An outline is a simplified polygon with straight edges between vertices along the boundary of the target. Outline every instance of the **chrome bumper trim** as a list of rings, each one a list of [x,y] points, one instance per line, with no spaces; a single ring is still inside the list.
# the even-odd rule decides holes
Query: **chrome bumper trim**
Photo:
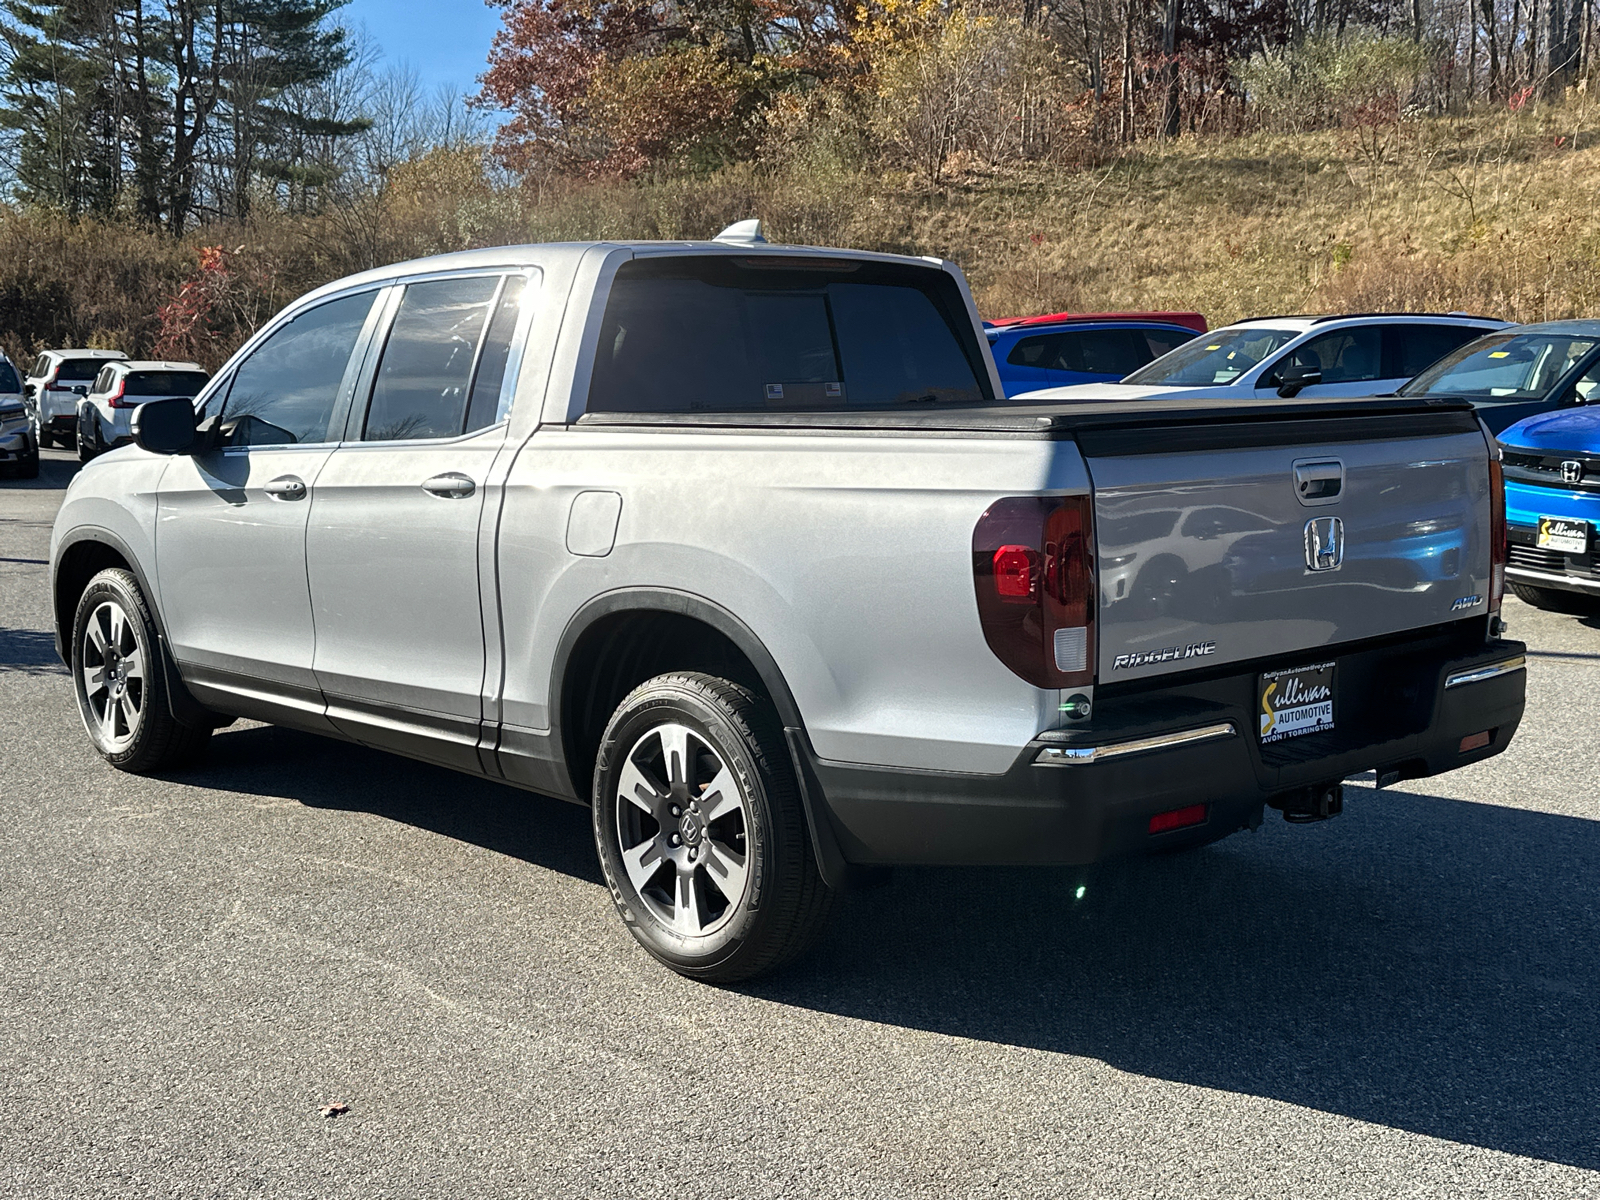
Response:
[[[1231,721],[1197,729],[1160,735],[1102,746],[1044,746],[1035,756],[1034,765],[1055,767],[1091,764],[1109,759],[1174,748],[1237,735],[1237,730]]]
[[[1600,580],[1588,579],[1571,575],[1540,571],[1520,566],[1507,565],[1506,572],[1508,578],[1535,584],[1554,586],[1570,590],[1590,592],[1600,592]]]
[[[1524,670],[1526,666],[1525,656],[1519,655],[1501,662],[1457,673],[1447,677],[1445,684],[1446,690],[1483,681],[1520,670]]]

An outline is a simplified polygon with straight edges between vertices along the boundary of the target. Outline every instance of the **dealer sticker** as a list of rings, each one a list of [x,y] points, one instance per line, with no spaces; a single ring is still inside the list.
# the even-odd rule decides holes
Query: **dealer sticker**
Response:
[[[1536,541],[1536,547],[1577,555],[1588,553],[1590,525],[1587,521],[1545,516],[1541,516],[1538,521]]]
[[[1334,662],[1263,674],[1258,678],[1260,742],[1268,743],[1334,728]]]

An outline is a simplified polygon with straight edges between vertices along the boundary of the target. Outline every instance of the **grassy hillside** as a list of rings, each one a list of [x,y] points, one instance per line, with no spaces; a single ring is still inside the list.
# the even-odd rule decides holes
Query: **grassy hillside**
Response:
[[[1397,128],[1178,142],[1123,155],[1092,169],[1000,176],[971,172],[955,185],[935,191],[892,178],[828,169],[771,179],[750,171],[608,191],[586,189],[530,213],[532,228],[570,237],[585,229],[610,235],[684,236],[708,234],[722,221],[759,212],[775,235],[790,240],[942,254],[963,264],[986,316],[1068,309],[1196,308],[1218,323],[1254,314],[1341,310],[1461,309],[1527,321],[1600,313],[1600,107],[1577,99],[1560,109],[1409,122]]]
[[[396,174],[387,193],[364,208],[312,217],[264,216],[245,228],[206,228],[180,244],[125,224],[69,223],[42,213],[0,213],[0,345],[14,353],[71,340],[147,352],[162,330],[157,310],[194,278],[201,245],[226,248],[228,277],[205,281],[215,299],[189,351],[213,364],[265,316],[307,287],[372,264],[473,245],[606,237],[704,237],[731,221],[759,214],[775,239],[945,255],[966,268],[985,316],[1063,309],[1194,308],[1219,324],[1249,315],[1315,311],[1457,309],[1527,321],[1600,313],[1600,106],[1574,95],[1562,106],[1405,122],[1399,127],[1179,141],[1111,156],[1093,168],[1010,173],[961,170],[942,188],[841,162],[824,151],[793,153],[783,164],[613,185],[495,186],[469,154],[442,151]]]

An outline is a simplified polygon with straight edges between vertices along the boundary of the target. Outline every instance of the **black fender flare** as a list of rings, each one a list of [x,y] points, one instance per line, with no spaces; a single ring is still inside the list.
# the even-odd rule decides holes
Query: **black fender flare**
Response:
[[[117,552],[138,582],[156,626],[159,655],[170,715],[179,723],[192,726],[206,724],[215,725],[218,714],[200,705],[189,691],[177,668],[156,594],[137,557],[125,541],[114,532],[99,526],[83,525],[74,528],[63,536],[51,564],[49,582],[58,656],[71,669],[70,650],[62,634],[75,614],[61,612],[57,578],[58,565],[73,546],[88,542],[102,544]]]
[[[602,593],[585,603],[570,618],[558,642],[552,666],[549,706],[552,745],[561,749],[563,770],[568,771],[562,704],[570,658],[583,635],[601,619],[623,612],[660,612],[694,618],[725,636],[753,665],[780,718],[819,871],[830,888],[845,889],[864,883],[865,869],[854,867],[844,859],[829,813],[828,805],[809,759],[814,756],[798,705],[774,657],[750,627],[725,607],[693,593],[662,587],[628,587]]]

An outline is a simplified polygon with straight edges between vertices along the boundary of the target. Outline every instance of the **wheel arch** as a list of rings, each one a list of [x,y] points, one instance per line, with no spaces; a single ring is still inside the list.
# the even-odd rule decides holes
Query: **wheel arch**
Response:
[[[70,669],[72,626],[78,603],[91,580],[102,570],[117,568],[128,570],[136,579],[156,627],[169,710],[176,721],[191,725],[210,722],[214,715],[193,699],[176,668],[156,593],[136,554],[121,536],[103,527],[82,525],[65,534],[55,552],[51,575],[51,589],[57,653]]]
[[[673,670],[705,670],[760,689],[773,704],[784,731],[813,848],[825,881],[837,888],[851,883],[816,777],[807,760],[810,749],[800,709],[778,663],[757,634],[745,622],[723,606],[695,594],[669,588],[631,587],[608,592],[589,600],[569,620],[557,644],[551,677],[550,712],[552,746],[560,756],[574,796],[590,801],[594,758],[606,722],[628,692],[645,680]]]

